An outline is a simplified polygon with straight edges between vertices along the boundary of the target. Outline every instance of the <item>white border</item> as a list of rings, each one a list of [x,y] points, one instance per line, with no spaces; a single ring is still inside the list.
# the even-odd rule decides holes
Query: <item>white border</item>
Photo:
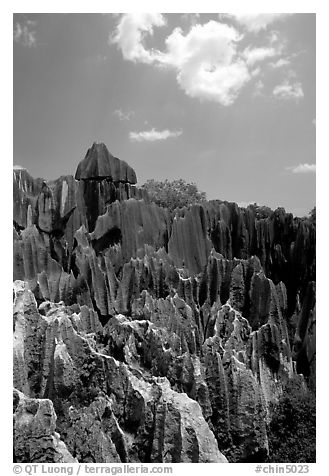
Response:
[[[328,211],[327,181],[328,175],[327,163],[328,151],[327,143],[328,129],[327,113],[328,100],[327,89],[329,84],[328,77],[328,24],[329,18],[325,1],[289,1],[263,2],[224,1],[220,3],[208,0],[183,2],[170,0],[159,2],[140,0],[135,2],[123,0],[119,2],[98,1],[88,2],[71,2],[59,0],[55,2],[23,1],[7,2],[1,5],[1,84],[1,121],[2,151],[1,164],[3,168],[1,190],[1,280],[2,316],[3,328],[0,347],[1,351],[2,387],[1,397],[2,425],[1,457],[7,463],[12,461],[12,442],[11,438],[12,418],[12,399],[10,390],[12,385],[12,289],[11,285],[12,275],[12,234],[11,230],[12,216],[12,156],[13,152],[12,105],[13,83],[12,70],[12,13],[17,12],[76,12],[94,13],[135,11],[138,4],[138,11],[181,12],[224,12],[268,12],[317,13],[317,183],[317,209],[318,213],[317,230],[317,297],[318,331],[317,346],[318,358],[317,403],[318,425],[317,448],[317,464],[312,466],[311,474],[325,474],[325,464],[327,453],[327,430],[328,412],[326,403],[328,392],[327,385],[329,370],[328,358],[324,351],[328,346],[328,316],[326,267],[328,250],[325,244],[329,236],[327,215]],[[198,465],[181,465],[179,471],[193,473],[200,470],[214,473],[235,474],[253,474],[254,465],[224,465],[226,466],[208,465],[205,469]],[[12,474],[12,465],[4,470],[2,474]],[[175,464],[175,475],[178,468]]]

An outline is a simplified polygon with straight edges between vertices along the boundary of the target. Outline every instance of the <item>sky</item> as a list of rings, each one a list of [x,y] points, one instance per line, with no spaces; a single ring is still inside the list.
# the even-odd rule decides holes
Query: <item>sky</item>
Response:
[[[13,136],[14,164],[27,168],[32,176],[53,179],[66,174],[74,174],[78,164],[94,141],[105,143],[112,154],[126,161],[135,169],[139,185],[152,178],[158,180],[182,178],[197,185],[211,199],[234,201],[243,206],[254,202],[274,208],[281,206],[299,216],[307,214],[315,204],[316,122],[315,99],[315,14],[168,14],[148,13],[110,14],[13,14]]]

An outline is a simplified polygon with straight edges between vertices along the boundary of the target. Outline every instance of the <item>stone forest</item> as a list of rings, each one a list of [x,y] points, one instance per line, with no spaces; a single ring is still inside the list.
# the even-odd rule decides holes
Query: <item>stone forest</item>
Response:
[[[68,175],[49,181],[32,177],[25,168],[14,167],[13,233],[14,395],[14,462],[74,462],[103,463],[114,462],[205,463],[287,461],[294,462],[315,462],[315,220],[311,217],[298,218],[280,208],[273,211],[259,206],[240,207],[235,203],[219,200],[207,201],[172,210],[154,203],[145,188],[137,186],[136,172],[125,162],[113,156],[103,143],[94,143],[77,167],[75,176]]]

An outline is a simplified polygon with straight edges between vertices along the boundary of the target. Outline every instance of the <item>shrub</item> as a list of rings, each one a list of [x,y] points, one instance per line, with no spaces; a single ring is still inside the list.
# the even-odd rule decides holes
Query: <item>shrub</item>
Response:
[[[167,180],[163,181],[158,181],[151,179],[146,182],[142,187],[148,192],[150,199],[160,206],[173,210],[176,208],[181,208],[185,206],[189,206],[195,204],[200,203],[206,200],[206,193],[198,190],[197,185],[193,183],[187,183],[184,179],[179,179],[171,181]]]
[[[269,425],[268,431],[269,447],[269,462],[307,463],[315,462],[316,446],[316,420],[315,395],[304,387],[302,381],[298,379],[294,379],[288,383],[277,405],[272,405],[272,419]]]
[[[273,211],[272,209],[266,206],[262,206],[258,205],[256,202],[252,204],[249,204],[247,208],[251,209],[254,213],[256,218],[259,219],[268,218],[272,216],[274,212]]]

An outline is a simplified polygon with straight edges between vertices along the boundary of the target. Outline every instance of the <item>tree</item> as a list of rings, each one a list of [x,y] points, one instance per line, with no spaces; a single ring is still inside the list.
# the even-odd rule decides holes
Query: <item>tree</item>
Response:
[[[315,462],[316,444],[316,418],[315,395],[310,391],[306,389],[304,384],[299,379],[294,379],[287,384],[277,405],[272,405],[272,418],[268,430],[268,435],[270,455],[269,462],[283,462],[298,463]]]
[[[259,219],[268,218],[272,216],[274,212],[273,211],[272,209],[266,206],[262,206],[258,205],[256,202],[252,204],[249,204],[247,208],[251,209],[254,213],[256,218]]]
[[[198,190],[197,185],[193,183],[187,183],[184,179],[179,179],[171,181],[167,179],[164,181],[157,181],[153,179],[149,179],[142,187],[148,192],[150,199],[158,205],[173,210],[176,208],[180,208],[203,202],[206,200],[206,193]]]

